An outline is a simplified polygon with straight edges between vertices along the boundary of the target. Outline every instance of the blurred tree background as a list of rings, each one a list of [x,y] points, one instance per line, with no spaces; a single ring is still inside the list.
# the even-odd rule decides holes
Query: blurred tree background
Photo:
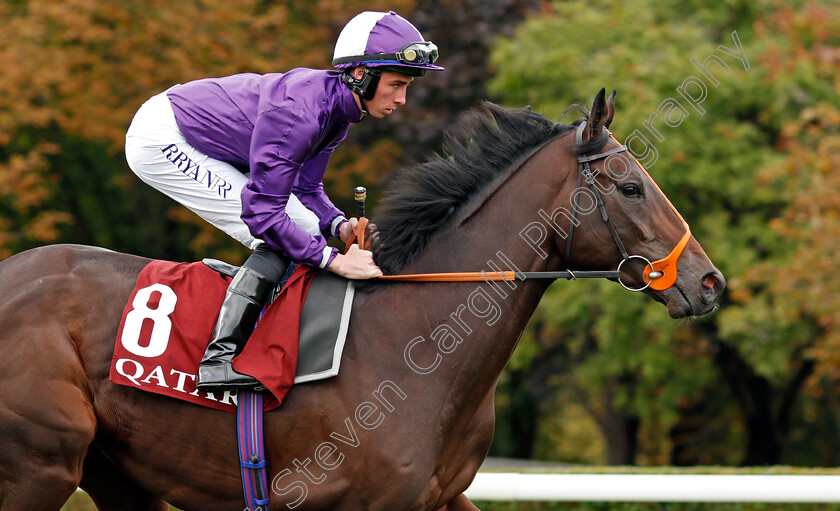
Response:
[[[838,144],[837,99],[840,88],[840,7],[836,2],[690,1],[605,0],[551,3],[496,46],[491,58],[498,71],[489,87],[511,105],[530,104],[554,119],[575,99],[589,104],[588,96],[602,86],[619,88],[613,130],[622,138],[640,130],[659,154],[648,170],[691,225],[693,233],[729,281],[719,312],[697,320],[675,324],[661,313],[661,306],[609,283],[556,283],[547,294],[506,374],[499,395],[501,432],[494,447],[496,454],[593,463],[630,464],[788,464],[837,465],[839,458],[837,388],[838,359],[836,269],[838,197],[836,170]],[[677,90],[689,76],[702,80],[708,92],[699,112]],[[683,105],[666,125],[664,104],[670,97]],[[746,59],[735,58],[740,43]],[[646,148],[630,145],[639,155]]]
[[[245,249],[135,178],[122,156],[125,129],[144,100],[178,82],[242,72],[276,72],[299,66],[328,68],[336,36],[348,19],[362,10],[397,10],[440,47],[445,73],[431,73],[409,89],[409,103],[386,121],[361,121],[334,155],[325,184],[339,207],[352,212],[351,187],[362,184],[369,188],[370,208],[395,171],[437,149],[443,129],[457,122],[459,114],[487,97],[508,106],[529,106],[555,120],[575,100],[587,105],[598,88],[619,89],[613,130],[621,141],[639,129],[658,153],[650,172],[692,227],[695,236],[729,280],[718,312],[698,320],[672,322],[659,304],[607,282],[558,282],[549,289],[500,383],[494,455],[580,463],[641,464],[763,464],[838,465],[840,460],[840,280],[833,270],[840,266],[840,109],[840,7],[833,1],[726,0],[722,2],[630,0],[551,1],[543,0],[319,0],[310,2],[109,0],[7,0],[0,3],[0,239],[0,258],[46,243],[85,243],[151,257],[185,261],[210,256],[241,263]],[[708,89],[700,114],[676,90],[692,75]],[[685,107],[668,118],[657,108],[670,98]],[[714,54],[726,65],[708,64],[717,86],[699,68]],[[733,57],[739,43],[747,60]]]

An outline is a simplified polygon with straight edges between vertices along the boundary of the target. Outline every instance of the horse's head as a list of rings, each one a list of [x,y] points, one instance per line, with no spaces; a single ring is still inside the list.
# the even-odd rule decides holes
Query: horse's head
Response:
[[[569,268],[621,269],[620,283],[631,289],[643,289],[646,293],[664,304],[672,318],[706,314],[714,309],[716,299],[725,287],[725,280],[690,232],[688,225],[637,160],[609,133],[608,128],[613,119],[615,90],[606,101],[603,88],[595,99],[588,118],[577,126],[574,146],[578,160],[577,186],[571,196],[575,198],[572,207],[570,235],[558,241],[558,247]]]

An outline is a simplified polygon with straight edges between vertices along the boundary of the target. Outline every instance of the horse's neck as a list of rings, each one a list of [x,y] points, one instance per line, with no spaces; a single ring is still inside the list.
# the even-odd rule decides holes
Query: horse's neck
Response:
[[[539,209],[548,210],[558,193],[556,182],[562,181],[562,175],[549,176],[549,169],[567,168],[556,161],[568,151],[562,144],[552,144],[536,154],[468,214],[457,228],[433,239],[415,263],[405,269],[406,273],[499,270],[544,271],[558,268],[562,261],[554,254],[544,258],[518,234],[532,222],[540,220]],[[512,353],[521,334],[550,282],[545,280],[518,279],[512,282],[480,282],[452,284],[433,284],[417,293],[429,295],[418,300],[429,325],[443,325],[438,332],[438,344],[445,351],[459,336],[462,341],[452,353],[451,371],[436,371],[436,377],[449,380],[451,395],[471,399],[471,394],[491,391]],[[549,250],[549,240],[542,247],[552,254],[558,252]]]

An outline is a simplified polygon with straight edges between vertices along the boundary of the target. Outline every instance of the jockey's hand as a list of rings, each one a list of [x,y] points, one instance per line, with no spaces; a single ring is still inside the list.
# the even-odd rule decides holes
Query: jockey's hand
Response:
[[[355,232],[358,224],[358,219],[354,217],[355,218],[351,218],[346,222],[342,223],[339,229],[339,237],[341,241],[346,243],[349,238],[350,238],[351,234]]]
[[[373,262],[373,257],[371,251],[361,249],[355,244],[351,246],[346,254],[338,254],[327,267],[330,270],[339,275],[349,279],[368,279],[381,276],[383,271]]]

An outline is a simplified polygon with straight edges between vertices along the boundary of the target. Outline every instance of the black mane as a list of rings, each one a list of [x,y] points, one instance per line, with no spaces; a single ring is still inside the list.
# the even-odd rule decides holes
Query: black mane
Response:
[[[396,274],[423,250],[432,236],[451,224],[453,218],[469,200],[477,197],[506,172],[519,159],[548,141],[573,129],[580,121],[567,125],[554,122],[539,114],[527,109],[506,109],[486,101],[470,112],[454,130],[446,133],[441,153],[435,154],[427,161],[404,169],[394,180],[379,205],[375,222],[380,233],[373,247],[374,258],[385,274]]]

